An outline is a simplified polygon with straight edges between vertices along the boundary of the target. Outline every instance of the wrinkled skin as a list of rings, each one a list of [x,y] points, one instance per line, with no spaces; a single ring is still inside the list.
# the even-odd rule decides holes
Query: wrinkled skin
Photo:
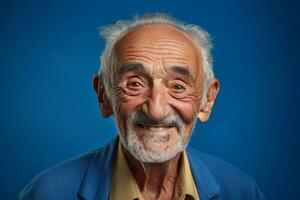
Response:
[[[158,155],[172,151],[172,147],[178,145],[180,138],[177,136],[181,134],[183,142],[186,142],[191,134],[196,119],[198,118],[203,122],[207,121],[211,112],[215,98],[219,90],[219,82],[214,78],[210,83],[207,95],[202,93],[204,85],[203,82],[202,58],[199,48],[193,39],[183,32],[170,26],[162,25],[150,25],[138,28],[129,32],[118,41],[115,47],[119,64],[119,69],[118,80],[111,91],[115,91],[116,105],[111,105],[105,94],[102,84],[97,76],[94,79],[94,86],[99,98],[100,107],[103,115],[107,117],[113,113],[116,118],[121,138],[126,138],[128,133],[128,129],[133,128],[137,139],[136,143],[141,146],[144,150]],[[170,160],[166,160],[161,163],[148,163],[142,162],[125,148],[123,150],[131,168],[136,172],[133,174],[145,199],[172,199],[178,170],[179,153]],[[129,127],[128,120],[133,111],[138,110],[146,114],[151,120],[159,120],[176,113],[179,115],[183,122],[183,131],[179,134],[179,129],[175,127],[153,126],[140,125],[142,126]],[[207,101],[205,105],[200,108],[202,94],[207,96]]]

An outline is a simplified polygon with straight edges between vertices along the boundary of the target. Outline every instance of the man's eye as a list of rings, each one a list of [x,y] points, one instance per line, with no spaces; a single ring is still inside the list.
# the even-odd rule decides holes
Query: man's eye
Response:
[[[129,88],[136,89],[143,86],[142,85],[142,84],[136,81],[131,81],[133,82],[129,82],[127,85]]]
[[[185,91],[186,88],[182,85],[178,84],[174,85],[173,84],[172,90],[175,92],[181,92]]]
[[[185,88],[181,85],[176,85],[175,84],[174,89],[179,90],[184,90]]]

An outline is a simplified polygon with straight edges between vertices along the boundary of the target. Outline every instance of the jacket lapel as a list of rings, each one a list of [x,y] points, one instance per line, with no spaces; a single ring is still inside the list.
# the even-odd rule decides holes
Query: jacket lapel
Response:
[[[188,148],[187,151],[188,158],[190,163],[191,169],[196,186],[201,200],[219,199],[219,193],[220,189],[219,185],[207,167],[200,158],[200,153],[196,151],[191,148]]]
[[[94,157],[91,161],[86,172],[78,193],[79,197],[86,200],[105,200],[109,199],[110,186],[111,182],[112,173],[113,165],[115,160],[118,141],[118,137],[115,137],[111,142],[107,144],[102,148],[98,150]],[[200,158],[199,152],[196,151],[191,148],[187,148],[187,153],[190,164],[191,169],[196,186],[201,200],[219,199],[219,191],[220,189],[218,184],[209,170]]]
[[[115,137],[110,143],[106,144],[103,148],[99,149],[95,156],[91,161],[86,172],[83,180],[80,187],[78,194],[79,197],[86,200],[106,200],[109,198],[110,186],[112,174],[112,170],[115,159],[115,157],[118,141],[118,137]]]

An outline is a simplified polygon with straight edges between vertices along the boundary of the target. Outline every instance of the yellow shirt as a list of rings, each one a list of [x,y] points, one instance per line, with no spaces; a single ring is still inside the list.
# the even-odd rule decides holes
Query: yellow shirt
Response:
[[[121,148],[121,144],[119,142],[116,161],[113,172],[112,183],[110,193],[110,200],[143,200],[142,196],[140,192],[137,184],[131,172],[126,159]],[[176,200],[200,200],[193,178],[190,168],[189,162],[185,150],[182,154],[179,175],[176,184],[175,193],[173,199]]]

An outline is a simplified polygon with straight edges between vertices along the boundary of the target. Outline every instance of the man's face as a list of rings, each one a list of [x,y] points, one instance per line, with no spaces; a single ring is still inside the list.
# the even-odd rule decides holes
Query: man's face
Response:
[[[143,162],[163,162],[171,159],[184,149],[194,126],[196,117],[199,110],[203,87],[203,81],[202,60],[200,52],[195,43],[188,35],[177,29],[164,25],[148,25],[134,30],[125,35],[115,46],[119,65],[118,81],[113,89],[115,93],[116,103],[114,111],[118,126],[121,140],[123,145],[134,157]]]

